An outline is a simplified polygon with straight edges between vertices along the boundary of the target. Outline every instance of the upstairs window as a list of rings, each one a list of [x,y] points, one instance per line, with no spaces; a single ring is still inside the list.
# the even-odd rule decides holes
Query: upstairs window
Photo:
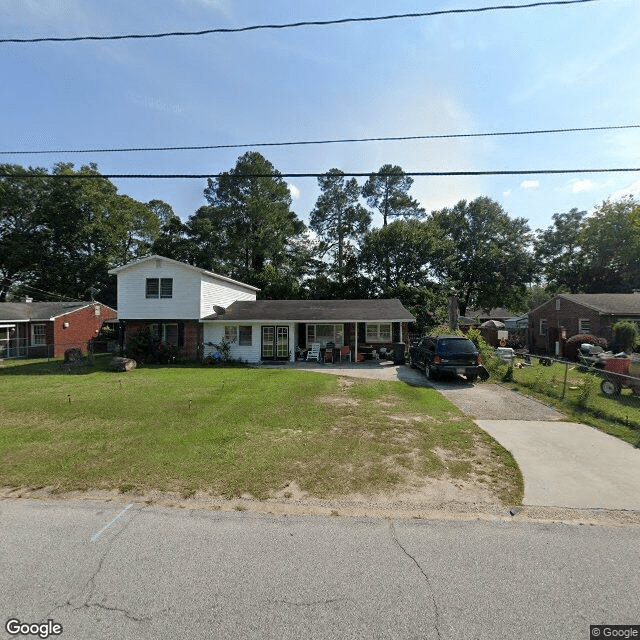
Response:
[[[172,298],[173,288],[173,278],[146,278],[146,298]]]
[[[590,319],[579,319],[579,325],[578,332],[581,334],[586,334],[590,333],[591,329],[591,324]]]
[[[173,286],[173,278],[160,278],[160,298],[172,298]]]

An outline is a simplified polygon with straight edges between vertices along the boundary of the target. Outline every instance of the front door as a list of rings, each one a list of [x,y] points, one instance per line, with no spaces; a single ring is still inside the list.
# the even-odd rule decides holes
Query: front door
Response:
[[[289,326],[262,326],[261,360],[289,360]]]

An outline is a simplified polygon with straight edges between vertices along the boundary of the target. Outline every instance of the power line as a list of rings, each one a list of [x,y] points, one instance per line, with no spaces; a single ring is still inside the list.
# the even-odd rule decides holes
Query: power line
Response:
[[[38,178],[57,179],[200,179],[225,177],[238,179],[253,178],[317,178],[326,176],[326,172],[322,173],[280,173],[276,172],[251,174],[219,173],[179,174],[111,174],[89,173],[61,174],[45,174],[29,172],[19,173],[12,173],[0,172],[0,179],[16,180]],[[511,170],[467,171],[403,171],[404,175],[412,177],[446,177],[469,176],[514,175],[576,174],[593,173],[607,173],[640,172],[640,167],[634,168],[599,168],[565,169]],[[339,175],[346,177],[362,177],[377,176],[384,177],[392,174],[377,172],[344,172]]]
[[[548,134],[562,134],[576,132],[589,132],[610,130],[633,129],[640,128],[640,124],[567,128],[517,131],[418,135],[356,138],[306,140],[234,144],[146,147],[101,148],[85,149],[29,150],[0,151],[0,155],[18,155],[69,154],[139,152],[182,151],[267,147],[317,145],[376,142],[431,140],[475,138],[485,137],[516,136]]]
[[[508,5],[488,6],[476,8],[442,10],[427,12],[396,14],[381,16],[349,18],[315,21],[304,21],[280,24],[264,24],[233,28],[218,28],[195,31],[176,31],[172,32],[92,36],[52,37],[20,38],[8,38],[0,39],[0,44],[18,43],[65,42],[118,40],[133,39],[154,39],[172,37],[178,37],[201,36],[214,34],[235,33],[261,30],[288,29],[293,28],[338,25],[350,23],[373,22],[413,18],[432,17],[442,15],[476,13],[503,10],[511,10],[558,5],[569,5],[600,1],[598,0],[550,0],[518,5]]]

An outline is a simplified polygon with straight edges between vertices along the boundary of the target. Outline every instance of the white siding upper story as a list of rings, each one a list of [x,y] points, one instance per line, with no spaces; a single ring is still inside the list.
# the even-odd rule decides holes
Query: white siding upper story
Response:
[[[255,300],[257,289],[179,262],[159,256],[153,256],[113,269],[109,273],[117,275],[118,320],[146,319],[151,320],[173,319],[178,320],[195,320],[212,314],[214,305],[226,308],[235,300]],[[171,279],[171,297],[147,297],[147,279],[158,279],[158,284],[164,279]]]
[[[201,280],[200,293],[200,318],[208,316],[214,313],[214,306],[219,306],[225,309],[238,300],[249,301],[256,300],[256,291],[251,291],[244,287],[230,283],[203,276]]]

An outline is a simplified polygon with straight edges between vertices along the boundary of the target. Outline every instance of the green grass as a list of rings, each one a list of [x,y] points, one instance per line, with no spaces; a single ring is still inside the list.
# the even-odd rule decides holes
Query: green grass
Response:
[[[634,395],[630,389],[624,389],[618,398],[613,398],[603,395],[600,391],[601,377],[583,371],[575,364],[568,364],[565,398],[562,397],[566,364],[556,363],[549,367],[539,366],[537,359],[532,359],[535,365],[521,369],[514,368],[512,388],[540,399],[555,406],[570,418],[596,427],[605,432],[622,439],[636,446],[640,446],[640,397]]]
[[[199,490],[232,498],[247,493],[262,499],[294,482],[314,496],[335,497],[355,492],[371,493],[405,487],[422,477],[453,478],[483,483],[507,504],[520,504],[523,488],[521,473],[511,455],[433,389],[408,387],[404,383],[357,380],[285,369],[178,367],[146,367],[123,374],[106,371],[106,358],[97,357],[93,367],[78,367],[67,373],[60,371],[58,363],[34,362],[10,364],[0,368],[0,485],[12,487],[51,487],[56,491],[104,489],[143,493],[149,490],[177,491],[187,498]]]

